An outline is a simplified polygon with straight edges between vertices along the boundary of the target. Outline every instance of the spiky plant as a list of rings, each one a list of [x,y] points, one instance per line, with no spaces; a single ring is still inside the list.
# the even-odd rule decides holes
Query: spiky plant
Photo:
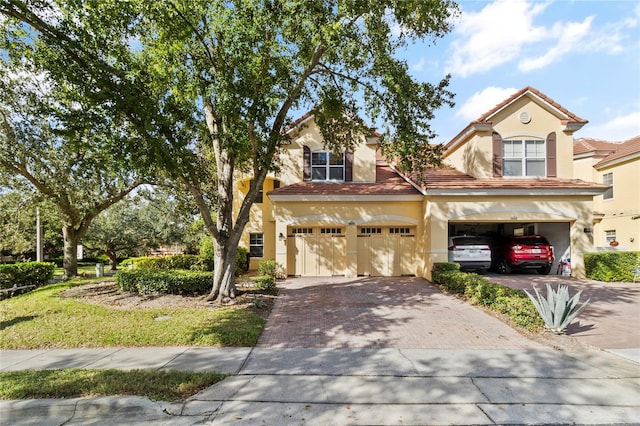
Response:
[[[534,288],[537,298],[535,298],[528,292],[524,290],[533,303],[544,322],[546,328],[555,333],[564,333],[569,323],[581,312],[585,309],[590,299],[585,302],[579,307],[577,307],[582,291],[578,291],[573,297],[569,298],[569,293],[568,286],[559,285],[557,291],[554,291],[550,284],[547,283],[547,298],[545,299],[535,286]]]

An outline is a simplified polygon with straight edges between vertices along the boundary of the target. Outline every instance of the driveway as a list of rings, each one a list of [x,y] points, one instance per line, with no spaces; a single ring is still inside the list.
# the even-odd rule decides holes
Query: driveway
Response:
[[[541,276],[535,273],[527,273],[504,275],[490,273],[486,276],[492,281],[517,289],[526,289],[532,294],[534,285],[546,297],[546,283],[550,283],[555,290],[559,284],[568,285],[570,296],[582,289],[581,302],[591,299],[588,307],[567,327],[567,334],[582,343],[603,349],[634,349],[640,355],[640,283],[607,283],[589,280],[583,280],[570,277],[554,275]]]
[[[427,349],[516,349],[539,348],[543,346],[526,338],[499,320],[468,304],[443,293],[428,281],[417,277],[363,278],[326,277],[308,278],[289,278],[283,283],[279,283],[280,292],[257,346],[262,347],[297,348],[404,348]]]

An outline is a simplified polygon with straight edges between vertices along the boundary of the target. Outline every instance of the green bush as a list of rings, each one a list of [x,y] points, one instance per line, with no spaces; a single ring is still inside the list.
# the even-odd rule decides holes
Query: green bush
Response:
[[[275,279],[277,275],[278,271],[278,263],[274,260],[266,260],[259,262],[257,273],[260,276],[270,276]]]
[[[11,264],[0,265],[0,289],[6,289],[15,286],[19,287],[29,285],[34,285],[38,287],[45,285],[53,277],[55,264],[48,262],[23,262]]]
[[[543,323],[534,306],[524,292],[494,283],[482,276],[474,273],[465,273],[458,270],[456,263],[441,263],[434,265],[432,272],[432,281],[451,293],[463,295],[471,304],[484,306],[496,312],[508,315],[517,325],[532,331],[538,330],[542,327]]]
[[[255,288],[259,290],[270,291],[274,291],[276,288],[276,282],[275,277],[267,275],[260,275],[253,278]]]
[[[587,278],[594,280],[606,282],[632,282],[635,268],[640,267],[640,252],[618,251],[604,251],[606,252],[584,253],[584,259]]]
[[[185,270],[160,271],[155,271],[144,269],[136,270],[122,270],[115,276],[120,290],[142,294],[165,294],[196,295],[208,293],[212,285],[213,274],[209,272]]]
[[[131,269],[160,270],[173,270],[177,269],[188,270],[192,269],[197,270],[202,270],[203,263],[201,257],[196,255],[180,254],[178,255],[151,257],[144,257],[130,258],[122,262],[121,266]]]
[[[235,261],[235,276],[239,276],[247,272],[249,268],[249,262],[248,251],[245,247],[239,246],[237,249]]]

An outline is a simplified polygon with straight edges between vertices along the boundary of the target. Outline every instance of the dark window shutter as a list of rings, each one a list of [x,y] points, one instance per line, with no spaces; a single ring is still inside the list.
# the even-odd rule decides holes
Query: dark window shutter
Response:
[[[547,177],[557,177],[556,149],[556,133],[552,131],[547,137],[546,141],[547,161]]]
[[[309,147],[307,146],[303,146],[303,181],[307,181],[311,180],[311,151]]]
[[[348,151],[346,152],[345,153],[345,181],[349,182],[353,181],[352,168],[353,170],[353,152],[349,151]]]
[[[492,136],[493,154],[493,177],[502,177],[503,173],[502,166],[502,139],[500,135],[495,131]]]

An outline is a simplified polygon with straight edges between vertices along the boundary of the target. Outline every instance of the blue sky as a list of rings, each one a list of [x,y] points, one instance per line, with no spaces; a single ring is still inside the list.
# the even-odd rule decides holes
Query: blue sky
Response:
[[[450,88],[456,95],[454,108],[443,108],[437,111],[432,126],[439,136],[434,142],[447,142],[470,122],[526,85],[534,87],[589,123],[574,134],[574,138],[584,137],[620,141],[640,135],[640,1],[568,1],[458,1],[462,12],[452,32],[434,43],[413,44],[398,54],[408,62],[412,75],[419,80],[435,83],[448,73],[452,75]]]

